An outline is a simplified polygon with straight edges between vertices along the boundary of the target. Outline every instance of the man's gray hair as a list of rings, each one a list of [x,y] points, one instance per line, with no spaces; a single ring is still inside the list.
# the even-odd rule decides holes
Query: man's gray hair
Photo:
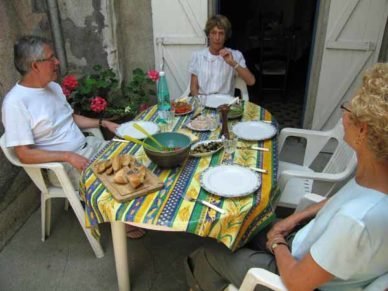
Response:
[[[50,45],[51,42],[47,39],[43,37],[30,35],[28,36],[23,36],[15,43],[14,48],[14,64],[17,70],[21,75],[25,75],[31,68],[31,64],[35,61],[44,58],[44,45]]]

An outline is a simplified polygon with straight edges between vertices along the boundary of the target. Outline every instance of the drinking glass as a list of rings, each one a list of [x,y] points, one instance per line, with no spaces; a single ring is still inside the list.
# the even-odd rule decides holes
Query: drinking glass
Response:
[[[224,150],[227,155],[226,156],[225,163],[228,164],[232,164],[233,162],[232,154],[236,151],[238,139],[237,138],[234,134],[230,133],[229,138],[226,138],[223,140]]]
[[[207,95],[198,95],[199,105],[202,112],[205,108],[207,100]]]
[[[170,110],[163,110],[159,111],[159,116],[161,120],[161,122],[160,127],[162,132],[165,132],[172,131],[174,123],[175,115],[175,108],[173,107],[172,106]]]
[[[213,112],[215,113],[211,113],[210,115],[212,122],[211,126],[211,130],[213,131],[217,129],[220,123],[220,116],[218,112]]]

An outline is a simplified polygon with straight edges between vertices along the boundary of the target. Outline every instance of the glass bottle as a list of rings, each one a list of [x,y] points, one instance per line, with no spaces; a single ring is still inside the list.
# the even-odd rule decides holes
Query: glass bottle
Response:
[[[170,111],[171,107],[170,101],[170,97],[166,78],[165,73],[164,71],[160,71],[159,74],[159,80],[157,86],[157,91],[158,107],[159,115],[164,119],[162,115],[163,115],[162,111]]]

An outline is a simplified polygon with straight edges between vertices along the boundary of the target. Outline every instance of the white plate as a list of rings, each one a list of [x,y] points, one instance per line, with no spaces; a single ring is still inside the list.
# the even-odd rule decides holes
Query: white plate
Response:
[[[271,124],[266,123],[261,121],[247,121],[245,122],[240,122],[234,125],[232,129],[233,132],[237,137],[242,139],[255,141],[268,139],[273,137],[277,132],[276,127]]]
[[[216,195],[224,197],[237,197],[249,195],[259,188],[261,184],[261,178],[259,175],[248,168],[236,165],[219,165],[221,166],[213,167],[209,168],[202,173],[200,181],[202,187],[209,192]]]
[[[212,94],[207,96],[206,105],[206,107],[211,108],[216,108],[220,106],[220,105],[227,104],[235,98],[229,95],[216,94]]]
[[[208,144],[212,142],[217,142],[221,144],[217,150],[210,151],[202,153],[191,153],[190,151],[190,155],[196,157],[203,157],[211,155],[217,152],[223,148],[222,139],[218,139],[216,140],[207,140],[198,142],[192,145],[190,150],[192,151],[197,147],[200,145],[204,145]]]
[[[138,120],[140,121],[132,121],[124,123],[119,126],[116,131],[116,134],[122,138],[124,138],[124,135],[128,135],[134,138],[138,139],[142,139],[146,138],[146,136],[138,130],[133,127],[133,123],[137,123],[141,126],[152,135],[159,132],[159,127],[156,123],[149,121],[142,121]]]

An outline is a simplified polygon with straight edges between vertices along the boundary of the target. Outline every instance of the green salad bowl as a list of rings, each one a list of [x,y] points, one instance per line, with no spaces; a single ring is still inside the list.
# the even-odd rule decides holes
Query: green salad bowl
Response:
[[[191,143],[191,138],[184,134],[176,132],[165,132],[161,133],[153,134],[153,138],[157,140],[161,144],[165,147],[163,149],[154,141],[149,137],[144,140],[144,150],[149,159],[160,167],[165,168],[172,168],[181,165],[189,155]],[[155,148],[158,149],[160,150],[155,150]],[[153,148],[147,147],[149,146]]]

